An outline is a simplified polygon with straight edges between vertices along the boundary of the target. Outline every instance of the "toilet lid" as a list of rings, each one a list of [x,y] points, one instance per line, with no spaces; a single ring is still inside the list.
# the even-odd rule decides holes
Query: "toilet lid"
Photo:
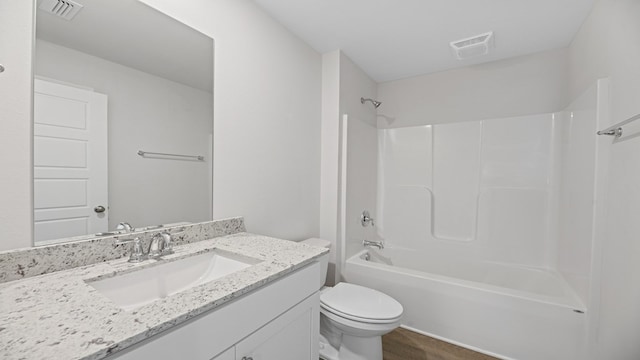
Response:
[[[399,318],[403,312],[403,308],[401,304],[391,297],[383,293],[376,290],[353,284],[345,283],[339,283],[331,289],[321,294],[321,303],[322,307],[339,315],[344,314],[351,318],[367,319],[372,320],[394,320]]]

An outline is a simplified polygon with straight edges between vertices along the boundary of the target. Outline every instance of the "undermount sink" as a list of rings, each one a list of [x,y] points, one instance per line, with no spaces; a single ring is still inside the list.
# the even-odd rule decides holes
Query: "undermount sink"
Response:
[[[164,263],[108,278],[94,281],[88,281],[88,284],[110,299],[121,308],[127,311],[135,309],[155,301],[247,268],[260,262],[260,260],[229,253],[215,249],[208,252]]]

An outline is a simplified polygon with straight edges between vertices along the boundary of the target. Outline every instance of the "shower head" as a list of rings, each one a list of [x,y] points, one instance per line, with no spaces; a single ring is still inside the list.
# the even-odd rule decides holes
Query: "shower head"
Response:
[[[379,101],[378,101],[368,98],[366,99],[361,97],[361,103],[364,104],[366,102],[371,102],[377,110],[377,108],[383,103]]]

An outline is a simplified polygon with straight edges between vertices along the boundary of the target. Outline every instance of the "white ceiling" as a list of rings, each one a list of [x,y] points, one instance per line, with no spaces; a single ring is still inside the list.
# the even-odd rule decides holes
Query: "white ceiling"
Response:
[[[381,82],[523,55],[568,46],[592,7],[594,0],[253,0],[261,7],[320,53],[340,49],[375,80]],[[455,60],[449,47],[449,42],[483,33],[494,30],[495,48],[490,55],[462,61]]]
[[[213,82],[213,39],[154,9],[136,0],[74,0],[84,6],[70,22],[38,9],[36,15],[36,36],[41,39],[99,57],[205,91],[212,92]]]

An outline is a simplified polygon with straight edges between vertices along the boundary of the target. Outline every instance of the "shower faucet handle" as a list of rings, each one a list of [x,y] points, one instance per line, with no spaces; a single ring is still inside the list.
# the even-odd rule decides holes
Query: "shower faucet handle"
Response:
[[[370,215],[369,211],[368,210],[364,210],[361,215],[360,219],[361,221],[361,225],[364,227],[366,227],[370,225],[373,226],[375,226],[374,220]]]

